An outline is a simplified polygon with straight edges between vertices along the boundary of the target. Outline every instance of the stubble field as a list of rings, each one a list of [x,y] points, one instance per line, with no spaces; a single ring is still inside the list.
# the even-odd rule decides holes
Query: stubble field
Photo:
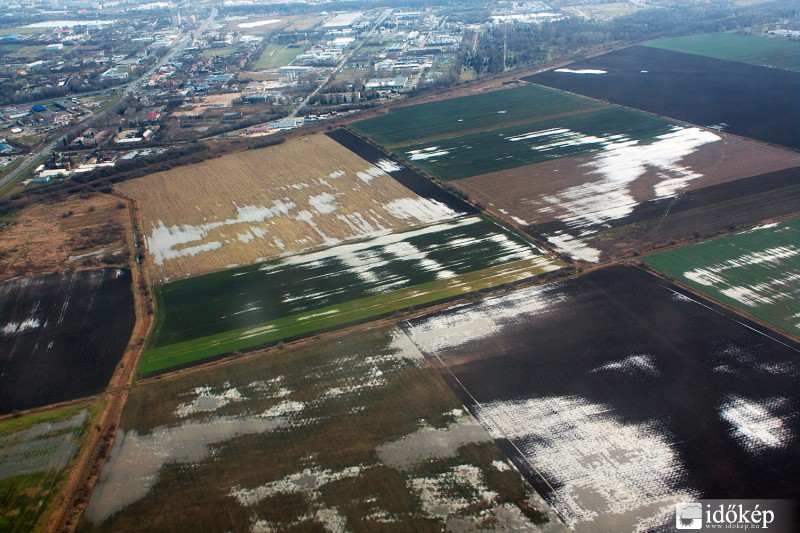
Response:
[[[105,266],[124,266],[128,258],[126,239],[130,232],[130,220],[126,204],[111,195],[96,194],[88,199],[73,197],[54,203],[42,203],[26,207],[12,217],[4,227],[0,228],[0,280],[21,276],[33,276],[57,271]]]
[[[387,174],[401,168],[390,160],[373,166],[323,134],[292,140],[277,146],[235,154],[219,159],[155,174],[118,185],[119,189],[140,201],[149,255],[157,280],[163,281],[225,269],[316,248],[453,218],[459,214],[443,204],[415,195]]]

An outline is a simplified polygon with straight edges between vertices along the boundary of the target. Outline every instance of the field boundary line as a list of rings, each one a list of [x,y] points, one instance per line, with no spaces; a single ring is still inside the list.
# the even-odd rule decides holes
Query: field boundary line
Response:
[[[130,266],[132,278],[131,283],[136,321],[122,358],[104,391],[98,397],[105,397],[105,406],[97,417],[97,421],[66,480],[64,489],[54,502],[53,511],[45,523],[40,523],[42,530],[50,533],[75,531],[86,507],[116,437],[117,428],[133,382],[145,342],[153,323],[148,307],[148,287],[145,260],[138,261],[137,244],[143,243],[139,230],[141,226],[138,215],[139,211],[136,201],[121,194],[112,194],[122,199],[127,203],[131,224],[127,245],[133,262]]]
[[[694,289],[669,276],[653,269],[642,263],[637,264],[627,263],[632,267],[647,277],[666,283],[667,285],[658,284],[665,289],[689,298],[692,302],[702,306],[757,333],[794,351],[800,353],[800,337],[784,331],[748,313],[742,309],[738,309]],[[749,322],[765,330],[759,328],[745,322]]]

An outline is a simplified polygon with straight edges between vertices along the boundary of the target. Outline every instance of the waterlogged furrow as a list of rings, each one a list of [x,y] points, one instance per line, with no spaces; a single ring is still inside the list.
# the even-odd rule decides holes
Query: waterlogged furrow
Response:
[[[364,527],[374,530],[415,530],[421,521],[443,530],[472,531],[488,523],[503,531],[526,531],[534,527],[527,515],[533,509],[540,523],[548,519],[546,507],[497,449],[484,429],[457,401],[426,364],[421,353],[402,331],[391,328],[280,351],[272,357],[238,362],[221,370],[203,371],[184,378],[144,384],[132,393],[118,437],[78,530],[147,531],[166,527],[148,517],[166,517],[168,528],[182,531],[203,523],[208,529],[246,531],[328,530],[348,531]]]
[[[580,524],[584,529],[591,522],[601,523],[604,513],[636,515],[640,509],[683,501],[698,496],[692,493],[676,491],[684,467],[667,434],[652,425],[625,423],[617,420],[611,406],[593,403],[583,398],[566,396],[539,398],[508,402],[493,402],[477,406],[477,415],[488,427],[494,439],[510,439],[534,467],[555,487],[554,504],[572,527]]]

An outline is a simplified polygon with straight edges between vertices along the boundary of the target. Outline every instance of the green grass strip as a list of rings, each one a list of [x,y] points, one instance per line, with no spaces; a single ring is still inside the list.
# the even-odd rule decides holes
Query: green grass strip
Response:
[[[393,312],[458,296],[471,292],[541,275],[564,264],[545,256],[523,260],[472,272],[448,279],[425,283],[387,293],[354,300],[346,303],[272,320],[256,326],[251,326],[156,348],[147,349],[143,355],[138,375],[144,376],[173,367],[180,366],[236,351],[289,339],[387,314]]]

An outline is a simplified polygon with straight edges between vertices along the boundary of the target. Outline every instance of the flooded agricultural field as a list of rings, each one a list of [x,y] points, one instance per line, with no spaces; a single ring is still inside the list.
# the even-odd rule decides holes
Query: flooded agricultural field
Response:
[[[482,428],[466,410],[401,330],[389,328],[342,336],[274,352],[269,356],[142,384],[131,392],[114,446],[77,531],[188,531],[200,523],[207,531],[426,531],[486,529],[536,531],[534,523],[556,532],[560,524]]]
[[[561,269],[562,264],[520,237],[481,217],[468,217],[456,220],[270,262],[176,281],[159,287],[159,316],[152,343],[144,356],[143,373],[300,335],[451,297],[484,288],[521,280]]]
[[[800,219],[796,218],[785,222],[766,224],[748,231],[703,243],[649,256],[644,259],[645,264],[671,276],[678,281],[725,303],[740,309],[795,336],[800,338]]]
[[[70,408],[49,421],[29,423],[25,419],[13,421],[21,427],[3,432],[4,424],[0,423],[0,530],[7,532],[28,532],[33,530],[41,514],[54,494],[54,489],[65,468],[78,451],[81,437],[89,425],[90,414],[88,408]]]
[[[401,166],[389,160],[368,162],[326,135],[320,134],[291,140],[271,147],[245,151],[195,165],[189,165],[118,184],[118,189],[140,201],[149,260],[158,281],[163,282],[270,260],[289,255],[364,239],[456,218],[464,214],[439,201],[418,195],[389,175],[404,172]]]
[[[634,46],[572,64],[569,69],[550,71],[529,77],[528,81],[671,117],[705,127],[715,127],[734,134],[792,148],[800,148],[800,108],[796,101],[800,88],[800,72],[758,66],[643,46]],[[581,71],[595,71],[595,75],[574,73]]]
[[[797,498],[800,473],[800,392],[796,386],[800,370],[800,346],[758,332],[754,324],[727,315],[706,302],[696,301],[633,267],[611,267],[562,283],[519,291],[411,321],[404,328],[413,342],[438,366],[442,375],[570,526],[579,531],[623,531],[651,529],[674,520],[674,503],[697,498]]]
[[[106,268],[86,271],[60,273],[30,278],[16,278],[0,284],[0,414],[95,394],[106,386],[128,343],[135,322],[130,270]]]
[[[625,139],[607,142],[598,153],[561,159],[456,181],[456,187],[515,223],[530,234],[549,241],[577,259],[594,262],[667,244],[671,241],[715,234],[731,225],[756,224],[767,218],[795,212],[800,191],[797,181],[800,170],[800,157],[798,153],[699,128],[678,128],[645,144]]]
[[[330,137],[362,158],[374,165],[390,170],[391,177],[419,196],[446,206],[455,213],[462,214],[475,214],[479,212],[473,206],[456,196],[442,190],[418,172],[401,163],[387,158],[386,153],[346,129],[338,129],[326,134]]]

